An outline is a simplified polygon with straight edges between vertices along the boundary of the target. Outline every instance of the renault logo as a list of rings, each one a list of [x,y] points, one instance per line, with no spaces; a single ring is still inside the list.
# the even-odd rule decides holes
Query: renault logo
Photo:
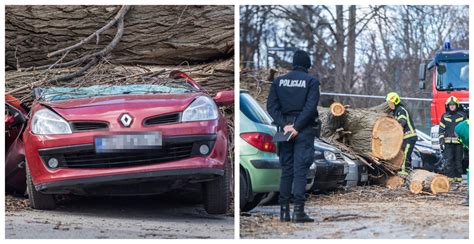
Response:
[[[120,118],[120,120],[123,125],[123,126],[128,127],[130,126],[133,120],[131,116],[128,114],[127,113],[123,114]]]

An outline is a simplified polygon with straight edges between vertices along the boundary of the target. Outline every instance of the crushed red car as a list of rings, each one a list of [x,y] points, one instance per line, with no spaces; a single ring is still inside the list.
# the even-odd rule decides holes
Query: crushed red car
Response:
[[[5,95],[5,150],[6,154],[5,163],[5,173],[6,191],[12,193],[24,194],[26,190],[24,144],[22,138],[22,134],[28,117],[26,109],[23,107],[18,99],[10,95]]]
[[[25,144],[27,189],[32,207],[38,209],[52,209],[56,207],[57,196],[66,194],[83,195],[136,195],[157,194],[184,187],[189,184],[202,184],[204,208],[209,214],[221,214],[226,212],[230,204],[231,170],[228,152],[228,132],[226,119],[217,106],[233,104],[234,91],[222,91],[212,98],[194,81],[184,73],[174,71],[168,79],[148,84],[122,85],[118,86],[102,85],[87,87],[54,87],[34,90],[35,98],[23,136],[23,140]]]

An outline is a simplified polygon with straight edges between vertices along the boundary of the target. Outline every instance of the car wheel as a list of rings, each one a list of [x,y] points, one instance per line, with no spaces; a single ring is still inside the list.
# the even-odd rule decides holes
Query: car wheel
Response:
[[[26,175],[27,191],[30,202],[30,206],[35,209],[46,210],[50,210],[56,208],[56,203],[54,195],[50,194],[44,194],[40,192],[35,189],[27,163],[26,164]]]
[[[247,212],[255,208],[261,201],[264,195],[263,193],[259,193],[254,196],[252,201],[247,202],[242,208],[241,206],[241,211],[246,212]]]
[[[240,205],[239,205],[241,210],[245,205],[246,205],[249,200],[248,191],[249,193],[249,188],[247,178],[243,169],[240,169],[240,177],[239,175],[240,181],[240,188],[239,186],[240,193],[240,197],[239,201]]]
[[[218,177],[218,179],[205,183],[204,188],[204,207],[207,213],[212,214],[225,214],[228,210],[230,203],[230,191],[231,169],[230,162],[227,160],[224,167],[224,175]]]

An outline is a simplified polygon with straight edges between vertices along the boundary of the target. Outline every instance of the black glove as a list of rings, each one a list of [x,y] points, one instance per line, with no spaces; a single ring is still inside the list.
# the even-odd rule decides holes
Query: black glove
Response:
[[[440,147],[441,151],[444,151],[445,149],[445,144],[444,140],[440,140]]]

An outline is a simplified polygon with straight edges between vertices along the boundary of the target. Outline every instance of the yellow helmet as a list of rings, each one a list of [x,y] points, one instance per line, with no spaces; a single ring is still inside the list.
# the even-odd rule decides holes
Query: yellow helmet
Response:
[[[399,104],[401,100],[400,101],[400,96],[395,92],[391,92],[387,94],[386,99],[387,102],[391,102],[396,105],[398,105]]]
[[[449,105],[453,104],[459,106],[459,102],[458,98],[457,98],[454,96],[450,96],[446,101],[445,105]]]

